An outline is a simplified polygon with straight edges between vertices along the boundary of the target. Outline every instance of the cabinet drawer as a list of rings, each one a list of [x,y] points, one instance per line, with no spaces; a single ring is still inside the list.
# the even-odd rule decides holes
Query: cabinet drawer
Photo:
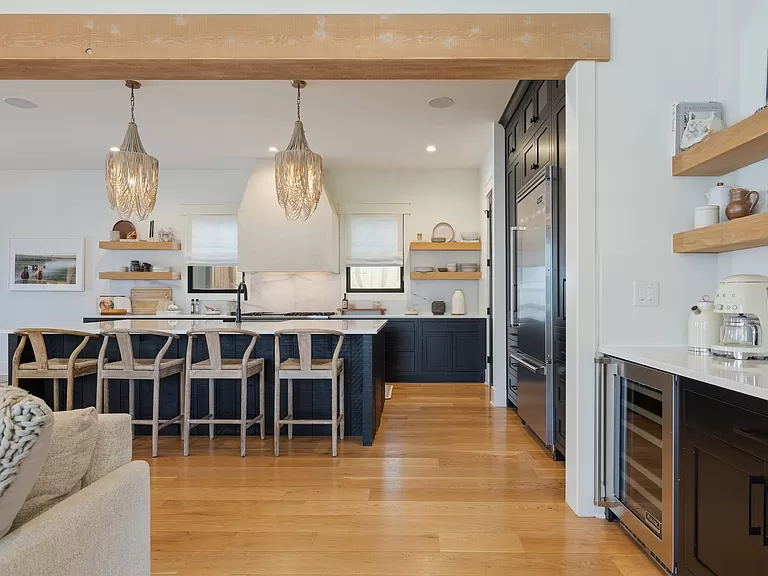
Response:
[[[385,340],[387,348],[400,351],[411,351],[415,350],[415,343],[416,341],[415,332],[394,330],[387,330],[385,333]]]
[[[479,319],[477,320],[468,319],[464,320],[454,319],[435,320],[431,319],[422,321],[422,333],[427,333],[444,332],[448,333],[465,332],[483,332],[484,320]]]
[[[768,416],[706,396],[688,389],[684,391],[683,404],[683,416],[685,425],[698,430],[705,434],[716,438],[723,442],[762,459],[768,461]]]

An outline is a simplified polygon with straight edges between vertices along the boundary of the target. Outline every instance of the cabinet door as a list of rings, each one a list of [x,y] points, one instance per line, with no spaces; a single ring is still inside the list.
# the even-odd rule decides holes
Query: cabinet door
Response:
[[[765,484],[768,467],[764,461],[728,445],[689,426],[684,426],[680,465],[680,512],[681,532],[680,573],[689,576],[756,576],[765,574],[768,563],[768,541],[765,534],[766,494]]]
[[[452,334],[452,367],[454,371],[461,372],[481,372],[484,368],[484,342],[485,334],[479,330],[475,332],[457,332]]]
[[[539,117],[536,109],[535,98],[536,89],[539,83],[537,82],[530,86],[526,95],[521,102],[520,107],[522,109],[523,131],[523,136],[522,141],[525,142],[533,135],[538,125]]]
[[[548,165],[551,159],[551,130],[548,122],[538,128],[538,130],[534,136],[524,147],[522,155],[522,160],[523,182],[527,183],[539,169]]]
[[[565,148],[566,150],[565,102],[561,101],[553,110],[552,138],[553,150],[553,161],[558,169],[556,184],[556,195],[558,222],[556,228],[557,237],[555,247],[558,266],[558,281],[555,287],[557,305],[556,318],[564,321],[566,315],[565,311],[566,287],[566,236],[565,232],[566,218],[566,190],[565,185],[566,165]]]
[[[565,93],[565,79],[561,80],[557,80],[551,81],[551,98],[553,102],[557,102]]]
[[[545,123],[548,118],[549,119],[552,100],[551,89],[551,83],[548,81],[542,81],[536,84],[534,95],[534,100],[539,123]]]
[[[506,129],[507,145],[507,163],[509,164],[514,156],[520,155],[520,146],[523,140],[523,115],[522,110],[518,110],[513,116]]]
[[[422,346],[421,371],[427,373],[446,373],[452,371],[452,340],[451,333],[447,331],[441,332],[424,332],[422,335]]]

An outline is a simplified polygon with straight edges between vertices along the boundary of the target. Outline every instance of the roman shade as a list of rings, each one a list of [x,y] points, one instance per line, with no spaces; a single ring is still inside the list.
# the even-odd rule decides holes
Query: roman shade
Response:
[[[346,260],[346,266],[403,266],[404,259],[403,248],[403,216],[399,214],[350,214],[345,216]]]
[[[186,246],[186,260],[188,265],[213,266],[236,266],[238,262],[238,224],[236,215],[190,215]]]

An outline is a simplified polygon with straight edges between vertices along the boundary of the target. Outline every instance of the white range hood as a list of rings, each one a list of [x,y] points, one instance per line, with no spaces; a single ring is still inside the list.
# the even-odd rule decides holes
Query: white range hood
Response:
[[[273,161],[257,161],[250,176],[238,211],[239,243],[238,266],[242,272],[326,272],[339,273],[339,218],[325,191],[315,212],[306,222],[286,220],[284,211],[277,202]]]

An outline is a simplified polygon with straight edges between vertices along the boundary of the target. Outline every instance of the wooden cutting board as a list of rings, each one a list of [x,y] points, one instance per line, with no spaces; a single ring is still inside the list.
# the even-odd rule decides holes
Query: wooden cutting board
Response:
[[[130,294],[133,315],[156,315],[158,307],[158,302],[164,300],[172,301],[173,297],[173,291],[171,287],[164,287],[160,288],[132,288]]]

